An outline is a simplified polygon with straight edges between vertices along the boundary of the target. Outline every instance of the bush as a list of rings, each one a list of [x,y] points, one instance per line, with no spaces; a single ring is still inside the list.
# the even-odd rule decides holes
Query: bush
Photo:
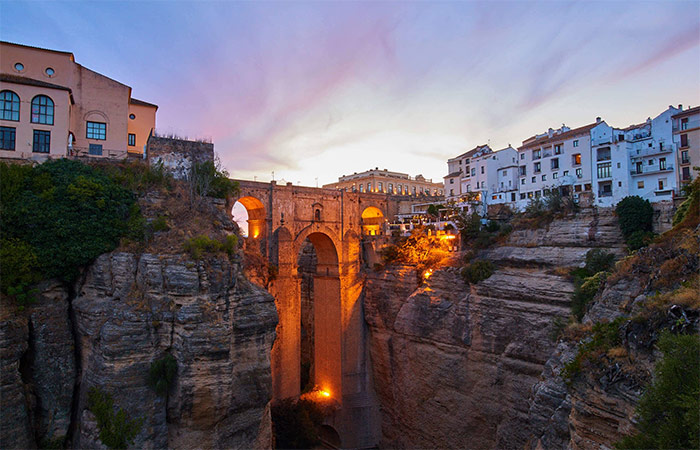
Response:
[[[700,337],[696,335],[674,335],[664,331],[659,342],[659,347],[665,356],[656,365],[654,382],[644,393],[637,407],[637,412],[639,416],[638,433],[624,438],[615,445],[619,449],[636,449],[659,448],[663,449],[682,448],[700,448],[700,376]]]
[[[153,362],[150,367],[147,382],[148,386],[150,387],[161,397],[166,396],[177,372],[177,362],[173,356],[168,353],[166,356]]]
[[[620,226],[621,232],[630,246],[629,240],[632,235],[637,232],[652,232],[653,217],[654,212],[650,202],[638,196],[629,196],[622,199],[617,205],[615,210]],[[641,235],[637,234],[637,238]]]
[[[488,221],[484,227],[484,230],[490,233],[493,233],[499,231],[501,227],[499,223],[495,221]]]
[[[477,260],[461,269],[461,275],[464,281],[470,284],[479,282],[488,278],[493,274],[494,266],[490,261],[482,260]]]
[[[159,232],[168,231],[170,228],[167,222],[166,216],[160,215],[151,223],[151,227],[154,232]]]
[[[574,378],[580,373],[584,362],[591,360],[610,349],[621,344],[620,327],[627,319],[624,317],[620,317],[611,322],[603,322],[593,325],[591,338],[587,341],[579,346],[577,354],[573,360],[566,364],[561,373],[562,378],[569,383],[573,382]]]
[[[628,248],[632,251],[648,246],[653,240],[655,235],[653,232],[647,231],[634,231],[631,235],[627,237],[626,241]]]
[[[321,441],[319,437],[318,428],[322,425],[323,419],[323,414],[317,405],[309,400],[304,400],[284,399],[272,405],[271,412],[276,448],[289,449],[299,449],[316,448]]]
[[[133,193],[119,185],[102,171],[76,161],[61,159],[49,161],[37,167],[0,164],[0,239],[4,247],[6,243],[15,249],[11,252],[5,250],[2,255],[2,289],[5,294],[12,284],[30,282],[55,277],[71,283],[78,275],[80,267],[87,264],[100,254],[113,250],[119,243],[120,238],[129,233],[129,223],[138,212]]]
[[[88,391],[88,409],[95,415],[99,431],[99,437],[103,444],[112,449],[125,449],[134,442],[134,439],[140,431],[143,423],[143,419],[129,419],[127,412],[122,409],[115,412],[113,399],[111,395],[93,387]]]
[[[592,249],[587,252],[585,262],[585,268],[589,275],[592,275],[602,271],[608,271],[612,269],[614,265],[615,255],[602,249]]]
[[[607,272],[599,272],[592,276],[588,277],[581,281],[575,282],[574,292],[572,296],[572,313],[577,320],[580,321],[586,313],[587,306],[593,299],[607,277]]]
[[[238,247],[238,237],[235,235],[227,235],[223,243],[206,235],[199,235],[185,241],[183,248],[193,259],[198,260],[202,258],[204,254],[211,253],[225,252],[231,257],[234,255]]]
[[[190,187],[191,201],[194,201],[195,196],[207,196],[224,199],[237,194],[239,190],[238,183],[228,178],[228,173],[222,168],[218,159],[214,161],[208,161],[200,163],[194,163],[190,169],[187,179]]]

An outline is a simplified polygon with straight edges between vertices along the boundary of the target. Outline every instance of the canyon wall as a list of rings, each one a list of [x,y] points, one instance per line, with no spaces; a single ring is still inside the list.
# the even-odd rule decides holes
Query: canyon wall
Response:
[[[375,386],[381,406],[383,439],[381,446],[388,448],[523,448],[530,439],[530,395],[556,346],[556,335],[569,316],[573,284],[561,268],[582,266],[587,252],[592,248],[604,248],[619,255],[623,255],[622,240],[615,218],[610,212],[587,209],[570,219],[556,221],[542,229],[514,231],[503,245],[482,252],[479,256],[496,262],[497,269],[491,277],[479,283],[466,286],[455,268],[436,271],[419,287],[415,271],[408,267],[389,267],[385,271],[369,273],[364,293],[365,316],[370,332],[370,348]]]
[[[272,443],[268,403],[271,397],[270,352],[274,339],[277,316],[273,298],[242,275],[239,262],[230,262],[227,257],[208,257],[196,262],[181,255],[140,254],[116,252],[100,256],[70,292],[58,283],[44,283],[38,301],[22,312],[4,306],[0,317],[2,421],[0,428],[0,447],[5,448],[30,448],[67,439],[70,446],[77,448],[106,448],[99,440],[95,416],[86,408],[89,388],[96,387],[114,397],[114,403],[131,418],[143,420],[133,448],[270,448]],[[177,375],[167,395],[160,398],[146,383],[151,364],[167,354],[172,355],[177,362]]]

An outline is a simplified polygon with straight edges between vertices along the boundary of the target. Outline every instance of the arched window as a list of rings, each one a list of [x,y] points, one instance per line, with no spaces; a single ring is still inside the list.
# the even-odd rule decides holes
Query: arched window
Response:
[[[321,221],[321,213],[320,209],[317,209],[316,208],[314,217],[315,221]]]
[[[34,97],[31,103],[31,122],[50,125],[54,125],[54,102],[48,97],[44,95],[39,95]]]
[[[0,119],[4,120],[15,121],[19,121],[20,100],[18,95],[10,90],[5,90],[0,93]]]

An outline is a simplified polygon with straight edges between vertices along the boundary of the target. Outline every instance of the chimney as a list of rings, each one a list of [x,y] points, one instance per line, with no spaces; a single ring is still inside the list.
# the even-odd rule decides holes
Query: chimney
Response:
[[[680,110],[684,109],[683,108],[682,104],[678,104],[678,109]]]
[[[549,137],[552,137],[553,133],[554,130],[551,127],[549,128],[547,133]]]
[[[596,122],[597,124],[601,122],[601,117],[596,117]]]

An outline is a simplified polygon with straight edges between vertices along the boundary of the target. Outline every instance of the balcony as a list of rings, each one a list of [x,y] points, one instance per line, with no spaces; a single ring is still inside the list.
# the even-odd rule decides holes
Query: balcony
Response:
[[[700,120],[696,120],[694,121],[690,121],[685,123],[679,124],[673,127],[673,132],[680,132],[689,130],[700,127]]]
[[[612,191],[599,191],[598,193],[598,197],[612,197],[613,194]]]
[[[663,147],[660,147],[657,145],[653,147],[637,150],[633,150],[630,154],[630,158],[633,160],[645,157],[655,156],[655,155],[671,153],[674,151],[674,144],[664,143]]]
[[[674,165],[667,165],[663,169],[656,165],[652,166],[644,166],[641,171],[635,170],[630,171],[631,176],[641,175],[645,175],[654,173],[669,172],[674,170]]]

